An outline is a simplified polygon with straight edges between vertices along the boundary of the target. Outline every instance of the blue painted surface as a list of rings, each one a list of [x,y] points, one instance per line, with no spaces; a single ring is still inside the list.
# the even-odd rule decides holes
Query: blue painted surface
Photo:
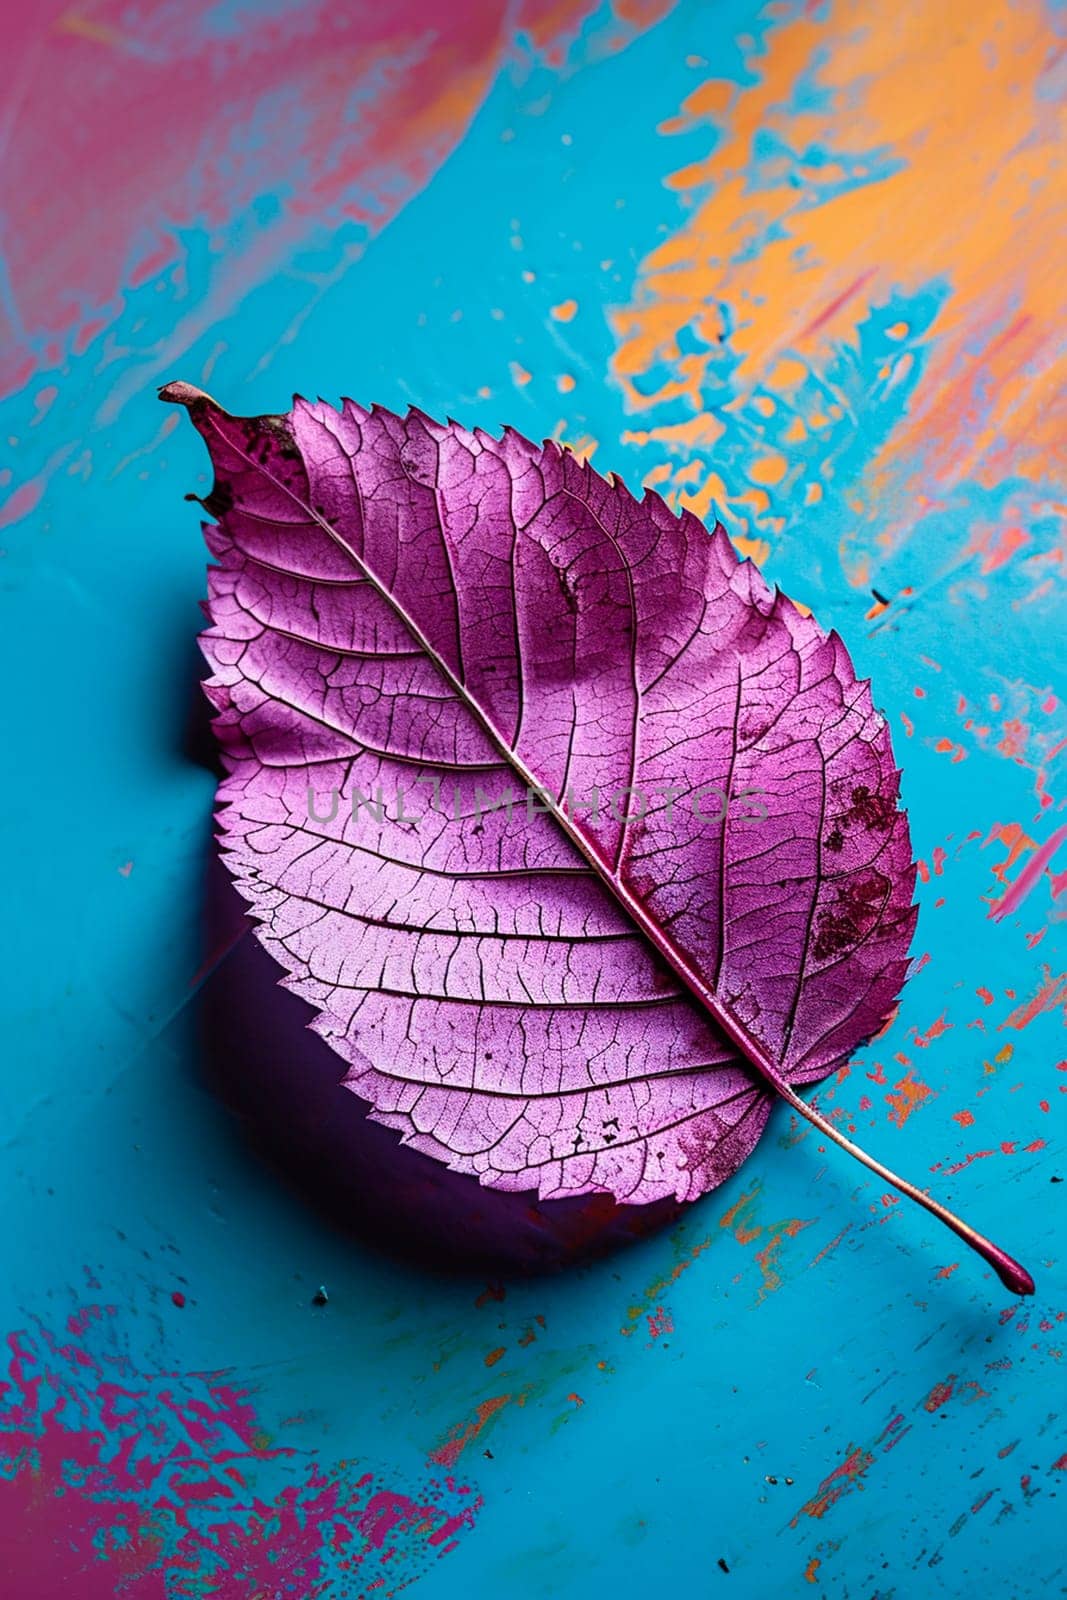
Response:
[[[194,690],[204,555],[184,490],[205,491],[205,460],[190,429],[162,438],[153,383],[180,376],[203,382],[234,412],[279,410],[293,390],[419,406],[475,424],[599,441],[596,464],[638,482],[664,450],[621,440],[635,422],[612,375],[612,308],[633,301],[640,260],[679,220],[679,200],[661,178],[709,148],[706,127],[662,147],[652,131],[694,88],[694,53],[742,75],[735,35],[755,22],[753,6],[682,4],[620,52],[565,73],[543,64],[502,70],[466,135],[428,183],[342,272],[334,270],[359,231],[310,230],[234,303],[192,330],[181,319],[205,298],[214,266],[202,235],[188,231],[188,289],[134,289],[102,348],[65,360],[56,403],[31,429],[33,385],[4,401],[4,432],[17,437],[17,482],[48,473],[41,503],[4,530],[5,1002],[2,1177],[8,1218],[3,1326],[59,1325],[77,1304],[113,1305],[116,1337],[141,1371],[232,1371],[272,1441],[326,1464],[349,1457],[399,1487],[425,1482],[428,1456],[495,1397],[511,1395],[462,1453],[454,1470],[484,1501],[453,1551],[420,1561],[425,1596],[671,1593],[863,1597],[1062,1592],[1062,1232],[1061,1011],[1052,1005],[1022,1029],[1009,1021],[1057,967],[1057,912],[1046,881],[1018,915],[989,921],[995,829],[1016,820],[1042,841],[1057,823],[1035,811],[1032,771],[980,744],[954,765],[933,748],[959,696],[995,686],[1008,704],[1054,686],[1063,613],[1049,596],[1024,606],[1019,569],[1008,564],[952,607],[923,586],[997,494],[975,482],[929,521],[929,541],[886,556],[878,586],[919,596],[879,627],[836,557],[850,524],[846,493],[910,403],[907,383],[880,403],[857,378],[837,460],[839,490],[809,519],[794,504],[766,570],[841,632],[895,726],[905,710],[919,735],[898,744],[917,857],[948,854],[923,891],[917,954],[931,957],[909,982],[894,1029],[819,1104],[840,1109],[869,1149],[936,1190],[1032,1266],[1038,1297],[1021,1308],[930,1219],[905,1205],[885,1206],[879,1184],[778,1113],[746,1169],[670,1232],[593,1266],[476,1303],[484,1283],[419,1274],[331,1232],[251,1156],[199,1079],[194,1001],[213,777],[182,751]],[[945,289],[935,284],[872,310],[856,352],[838,351],[827,382],[878,366],[889,325],[930,321]],[[932,1092],[898,1130],[886,1116],[900,1050]],[[726,412],[718,471],[741,475],[749,444]],[[265,1493],[296,1469],[276,1460],[259,1469]],[[241,224],[254,235],[273,203],[266,193]],[[574,295],[580,315],[558,323],[549,308]],[[1034,513],[1030,537],[1051,544],[1050,516]],[[923,1048],[914,1041],[941,1017],[952,1029]],[[239,8],[216,7],[215,26],[242,27]],[[889,1064],[885,1086],[867,1080],[876,1058]],[[509,362],[534,375],[516,388]]]

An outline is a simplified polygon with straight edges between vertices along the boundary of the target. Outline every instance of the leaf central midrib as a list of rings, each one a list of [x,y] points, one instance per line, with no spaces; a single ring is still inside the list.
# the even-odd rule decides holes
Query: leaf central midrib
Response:
[[[700,1007],[705,1010],[743,1057],[788,1101],[797,1104],[797,1096],[781,1073],[772,1055],[704,980],[686,956],[667,937],[589,839],[571,821],[555,796],[548,792],[419,627],[417,623],[365,559],[321,514],[266,468],[222,433],[215,415],[228,415],[205,395],[202,402],[215,433],[254,471],[291,499],[311,525],[319,526],[367,579],[464,704],[527,788],[541,797],[556,824],[597,873],[650,944],[678,976]],[[308,410],[309,417],[327,434],[335,447],[343,450],[340,439]],[[358,498],[362,501],[350,456],[349,470]]]

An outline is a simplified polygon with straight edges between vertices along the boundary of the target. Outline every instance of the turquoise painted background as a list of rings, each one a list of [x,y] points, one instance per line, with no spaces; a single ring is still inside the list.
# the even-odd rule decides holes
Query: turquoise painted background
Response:
[[[7,1444],[0,1495],[8,1595],[389,1595],[411,1580],[433,1597],[628,1594],[874,1597],[1063,1592],[1063,1422],[1063,873],[1062,333],[1050,224],[1064,187],[1055,156],[1057,13],[1038,4],[926,7],[724,3],[430,7],[103,4],[12,17],[5,91],[3,358],[4,831],[3,1320],[13,1339],[0,1416]],[[197,989],[216,959],[201,930],[214,777],[196,757],[197,633],[205,554],[184,491],[206,492],[200,444],[153,391],[178,376],[204,385],[236,413],[284,409],[293,390],[378,401],[563,440],[625,476],[722,519],[775,581],[842,633],[892,723],[922,882],[915,968],[893,1025],[817,1099],[874,1153],[925,1184],[1026,1261],[1037,1298],[1017,1303],[931,1219],[893,1198],[781,1109],[743,1172],[669,1231],[595,1265],[537,1282],[420,1274],[328,1227],[255,1158],[202,1080]]]

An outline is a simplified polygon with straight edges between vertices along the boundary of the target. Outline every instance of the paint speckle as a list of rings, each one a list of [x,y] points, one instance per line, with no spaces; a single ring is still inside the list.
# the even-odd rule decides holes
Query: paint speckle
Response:
[[[160,1594],[276,1594],[282,1573],[291,1574],[306,1597],[358,1583],[363,1593],[401,1577],[407,1582],[463,1538],[482,1503],[473,1488],[430,1477],[413,1492],[381,1482],[368,1469],[347,1462],[321,1463],[317,1453],[270,1444],[246,1393],[216,1375],[184,1374],[164,1359],[160,1371],[139,1369],[122,1346],[114,1309],[88,1305],[72,1315],[60,1336],[42,1326],[11,1335],[8,1377],[0,1385],[0,1435],[6,1470],[0,1474],[0,1511],[5,1527],[22,1529],[22,1537],[5,1545],[5,1576],[12,1595],[76,1593],[85,1600],[112,1600],[116,1594],[150,1600]]]

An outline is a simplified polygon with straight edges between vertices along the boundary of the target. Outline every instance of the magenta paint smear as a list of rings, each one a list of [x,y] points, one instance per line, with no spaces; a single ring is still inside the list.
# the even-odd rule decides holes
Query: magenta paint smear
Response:
[[[1017,910],[1041,879],[1052,860],[1067,839],[1067,825],[1063,825],[1054,832],[1034,853],[1000,900],[991,907],[988,916],[993,920],[1000,921]],[[1058,882],[1052,879],[1052,890],[1054,898],[1059,892]]]
[[[166,361],[314,229],[356,223],[376,232],[429,178],[463,133],[519,34],[553,57],[596,7],[595,0],[530,1],[509,8],[479,0],[429,8],[420,0],[394,0],[389,6],[321,0],[241,7],[203,0],[167,7],[150,0],[104,0],[82,11],[50,0],[40,6],[8,8],[0,64],[0,100],[8,108],[0,176],[0,213],[20,218],[5,240],[6,304],[0,304],[0,395],[20,386],[39,365],[57,364],[67,350],[83,351],[123,310],[123,293],[184,262],[183,229],[206,229],[213,245],[210,304],[188,308],[159,359]],[[254,205],[254,224],[238,238],[229,225]]]
[[[42,1326],[10,1335],[8,1376],[0,1385],[0,1563],[9,1595],[41,1598],[68,1592],[84,1600],[149,1600],[164,1595],[244,1600],[258,1594],[279,1600],[394,1594],[455,1545],[472,1523],[482,1501],[473,1489],[448,1476],[428,1474],[417,1487],[388,1485],[355,1460],[324,1465],[316,1455],[268,1441],[248,1393],[218,1375],[139,1370],[118,1345],[114,1307],[91,1306],[70,1317],[59,1337]]]

